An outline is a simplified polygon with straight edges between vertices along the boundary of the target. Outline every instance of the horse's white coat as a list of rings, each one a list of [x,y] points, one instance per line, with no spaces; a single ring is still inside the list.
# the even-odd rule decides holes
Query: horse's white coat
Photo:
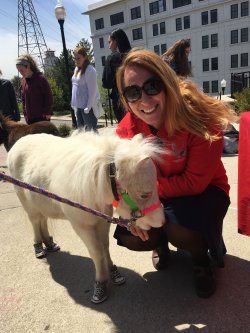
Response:
[[[112,216],[112,204],[113,198],[108,171],[109,162],[115,162],[117,173],[116,177],[119,189],[127,190],[131,198],[136,202],[140,209],[144,208],[156,203],[158,199],[156,184],[156,172],[153,162],[149,157],[157,158],[156,154],[161,153],[161,149],[152,143],[137,136],[130,140],[121,139],[109,131],[105,131],[100,135],[88,132],[75,135],[68,138],[61,138],[46,134],[33,134],[22,138],[13,146],[8,155],[8,163],[10,174],[14,177],[95,209]],[[47,225],[47,217],[62,219],[68,219],[76,232],[86,245],[90,255],[94,262],[96,270],[96,281],[106,281],[109,275],[109,271],[113,264],[110,257],[108,236],[109,230],[109,224],[105,221],[81,210],[53,200],[16,186],[16,192],[32,224],[34,232],[34,239],[36,243],[48,239],[49,235]],[[164,222],[163,208],[159,208],[136,221],[137,225],[145,229],[162,226]],[[121,201],[117,212],[124,218],[130,217],[130,210],[127,204]]]

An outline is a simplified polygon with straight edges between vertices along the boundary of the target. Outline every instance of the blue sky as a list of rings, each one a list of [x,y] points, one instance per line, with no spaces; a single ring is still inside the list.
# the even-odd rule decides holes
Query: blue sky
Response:
[[[4,78],[11,79],[17,72],[15,65],[15,61],[18,55],[18,0],[1,0],[0,13],[0,43],[1,47],[0,58],[0,69],[2,70]],[[67,14],[64,25],[66,45],[68,49],[73,49],[82,38],[88,39],[91,43],[90,34],[89,16],[80,14],[88,10],[88,5],[98,1],[88,0],[61,0],[66,10]],[[33,0],[33,5],[37,15],[44,38],[48,48],[55,51],[55,55],[58,56],[62,53],[62,43],[59,23],[55,17],[54,10],[58,0]]]

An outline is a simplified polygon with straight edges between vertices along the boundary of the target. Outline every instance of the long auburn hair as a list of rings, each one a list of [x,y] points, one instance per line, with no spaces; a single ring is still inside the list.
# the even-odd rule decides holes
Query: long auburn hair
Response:
[[[177,41],[176,41],[173,46],[172,46],[162,55],[162,59],[167,58],[171,61],[174,61],[176,65],[177,70],[177,74],[184,77],[191,76],[192,74],[191,68],[189,64],[187,55],[186,54],[185,50],[191,46],[190,41],[186,39],[182,39]]]
[[[20,56],[16,59],[19,60],[25,60],[29,62],[31,71],[34,73],[39,73],[40,71],[38,66],[34,58],[29,54],[25,54]],[[27,67],[26,65],[25,67]]]
[[[84,65],[80,68],[77,67],[76,72],[76,77],[80,71],[80,75],[84,74],[86,70],[87,67],[90,63],[87,53],[84,47],[78,47],[76,48],[75,48],[73,52],[75,56],[76,54],[81,55],[84,57],[87,57],[83,64]]]
[[[124,76],[126,68],[133,65],[140,67],[150,72],[152,76],[160,79],[163,83],[165,94],[165,110],[166,114],[165,123],[165,127],[169,136],[173,135],[175,131],[187,130],[210,141],[216,140],[221,137],[221,131],[226,129],[230,122],[234,122],[237,118],[233,110],[223,102],[203,93],[198,86],[192,82],[187,80],[180,80],[169,66],[164,62],[162,58],[155,53],[145,49],[132,49],[128,54],[119,68],[116,75],[117,85],[119,91],[120,97],[126,111],[130,111],[129,105],[123,96],[124,84]]]

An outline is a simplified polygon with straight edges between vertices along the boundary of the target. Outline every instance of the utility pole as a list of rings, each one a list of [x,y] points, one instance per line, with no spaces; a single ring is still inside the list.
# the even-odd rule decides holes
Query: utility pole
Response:
[[[18,56],[22,55],[27,53],[34,57],[40,69],[44,72],[45,70],[45,66],[43,58],[45,54],[48,50],[41,28],[33,5],[32,0],[18,0]]]

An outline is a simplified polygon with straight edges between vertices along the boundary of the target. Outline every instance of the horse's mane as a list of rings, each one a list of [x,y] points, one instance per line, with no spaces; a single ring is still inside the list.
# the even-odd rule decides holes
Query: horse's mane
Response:
[[[114,131],[109,129],[103,130],[100,135],[90,132],[75,134],[66,140],[72,141],[70,143],[73,156],[74,154],[73,150],[75,149],[79,151],[77,156],[82,149],[82,154],[75,160],[74,171],[71,181],[74,182],[74,189],[79,192],[74,194],[80,199],[82,191],[84,194],[84,199],[86,198],[93,203],[97,197],[99,202],[103,202],[106,194],[104,190],[105,188],[110,187],[109,173],[108,169],[111,162],[114,162],[118,170],[120,175],[124,174],[132,174],[138,163],[147,158],[159,159],[161,154],[166,152],[150,138],[143,138],[139,135],[130,140],[119,138]],[[88,186],[84,189],[78,184],[88,184]]]
[[[18,122],[14,121],[9,118],[10,117],[4,116],[0,111],[0,127],[5,130],[9,132],[12,128],[25,127],[28,125],[20,122]]]

